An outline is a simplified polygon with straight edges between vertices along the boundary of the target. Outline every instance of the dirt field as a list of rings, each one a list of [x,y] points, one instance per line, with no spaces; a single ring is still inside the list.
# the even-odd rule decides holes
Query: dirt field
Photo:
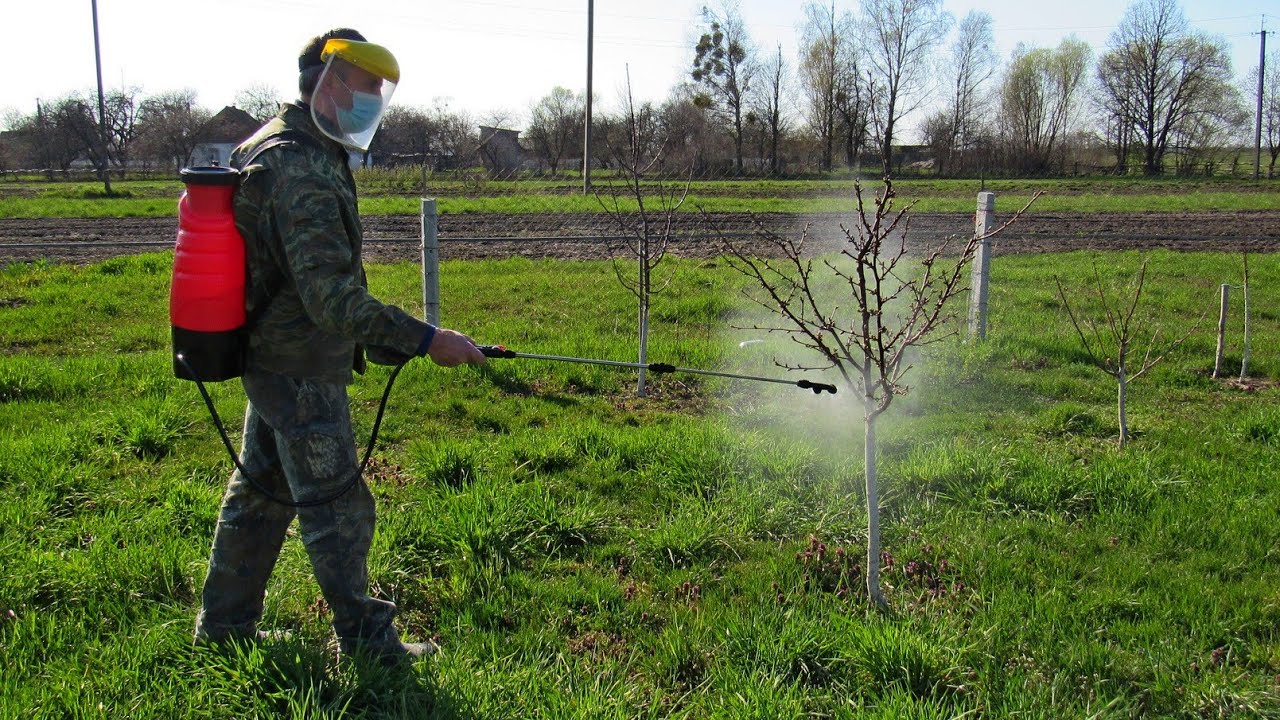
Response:
[[[995,254],[1053,252],[1088,249],[1155,249],[1268,252],[1280,251],[1280,211],[1215,213],[1043,214],[1026,217],[995,240]],[[439,222],[442,260],[520,256],[574,259],[606,258],[628,254],[622,241],[604,239],[620,233],[607,215],[443,215]],[[139,218],[135,219],[0,219],[0,263],[28,261],[42,258],[59,262],[92,262],[123,254],[161,250],[173,244],[177,218]],[[812,246],[833,247],[844,237],[839,225],[847,216],[823,215],[799,216],[723,214],[709,221],[692,215],[681,218],[670,247],[671,254],[688,257],[716,256],[724,252],[720,234],[750,245],[756,221],[770,230],[796,238],[807,223]],[[416,260],[420,255],[418,216],[372,216],[364,218],[368,261]],[[971,216],[959,214],[920,214],[912,216],[909,238],[913,247],[934,246],[949,236],[964,236],[971,232]]]

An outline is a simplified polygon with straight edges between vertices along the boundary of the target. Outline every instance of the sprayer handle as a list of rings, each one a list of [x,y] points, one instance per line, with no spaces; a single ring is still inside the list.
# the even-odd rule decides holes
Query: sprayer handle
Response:
[[[837,389],[835,385],[814,382],[802,379],[795,384],[802,389],[810,389],[816,394],[820,394],[824,391],[830,392],[833,395],[837,393]]]
[[[484,356],[491,358],[517,358],[517,352],[509,350],[503,345],[476,345],[477,349],[479,349]]]

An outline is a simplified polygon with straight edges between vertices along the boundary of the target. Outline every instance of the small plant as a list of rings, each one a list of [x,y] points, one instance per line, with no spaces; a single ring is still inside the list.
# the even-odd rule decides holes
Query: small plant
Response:
[[[1116,379],[1118,386],[1117,405],[1119,429],[1118,445],[1123,448],[1130,436],[1127,417],[1127,399],[1128,385],[1144,375],[1183,343],[1198,327],[1199,321],[1192,325],[1182,336],[1166,346],[1160,345],[1160,327],[1154,330],[1141,359],[1136,364],[1132,362],[1140,333],[1140,323],[1134,320],[1144,289],[1147,264],[1144,260],[1134,281],[1127,300],[1122,296],[1111,297],[1104,286],[1095,261],[1093,268],[1094,286],[1097,296],[1099,317],[1086,316],[1074,309],[1059,278],[1055,275],[1059,296],[1081,343],[1091,362],[1102,371]]]

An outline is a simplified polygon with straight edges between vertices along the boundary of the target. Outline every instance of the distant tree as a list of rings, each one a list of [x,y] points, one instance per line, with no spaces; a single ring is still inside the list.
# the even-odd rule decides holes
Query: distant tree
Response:
[[[825,172],[832,169],[841,111],[849,111],[851,98],[861,95],[860,61],[856,36],[856,23],[851,13],[837,16],[834,4],[827,6],[812,3],[805,6],[805,23],[802,30],[798,75],[804,98],[804,116],[819,146],[819,168]]]
[[[941,0],[862,0],[863,16],[863,44],[866,49],[872,83],[873,118],[877,126],[884,174],[888,177],[892,170],[892,147],[898,122],[915,108],[929,80],[929,57],[944,36],[950,24],[950,16],[943,11]]]
[[[1229,54],[1224,42],[1192,32],[1177,0],[1137,0],[1128,7],[1121,23],[1110,38],[1108,51],[1100,60],[1097,73],[1104,106],[1115,116],[1116,127],[1133,127],[1141,153],[1144,174],[1153,175],[1163,172],[1165,156],[1174,137],[1180,132],[1187,135],[1200,116],[1214,112],[1214,101],[1224,96],[1223,86],[1231,84],[1232,74]]]
[[[122,179],[135,153],[139,134],[138,117],[140,109],[141,88],[135,86],[107,92],[104,99],[106,109],[108,148],[110,158],[117,168]]]
[[[384,116],[380,128],[371,145],[371,154],[388,160],[413,162],[431,170],[440,170],[451,164],[456,164],[475,147],[475,139],[471,121],[464,116],[451,112],[445,104],[438,101],[436,105],[426,108],[392,105]]]
[[[780,173],[779,148],[784,135],[789,131],[789,123],[784,107],[786,100],[786,87],[789,77],[789,69],[783,57],[780,43],[776,55],[760,67],[760,91],[756,96],[755,108],[753,114],[758,120],[761,130],[760,135],[763,152],[762,156],[767,158],[769,175],[776,176]]]
[[[660,132],[664,142],[664,162],[669,165],[688,169],[695,175],[703,175],[711,169],[712,158],[725,156],[729,150],[722,135],[717,132],[708,107],[697,101],[698,93],[696,88],[686,83],[677,86],[659,109]]]
[[[562,160],[581,150],[585,109],[585,95],[557,86],[549,94],[538,101],[531,109],[531,119],[524,135],[541,158],[549,165],[552,175],[556,174]]]
[[[1042,173],[1050,168],[1055,150],[1059,150],[1071,129],[1090,63],[1090,49],[1086,43],[1069,37],[1055,49],[1031,48],[1021,45],[1015,50],[1001,87],[1001,126],[1012,167],[1022,173]]]
[[[56,102],[51,109],[53,123],[57,130],[55,137],[59,140],[61,165],[64,170],[77,158],[85,156],[95,168],[105,167],[109,162],[109,147],[103,148],[97,117],[96,100],[91,102],[88,95],[71,95]]]
[[[1269,156],[1268,178],[1275,177],[1276,164],[1280,156],[1280,50],[1268,54],[1265,65],[1264,89],[1263,94],[1262,143]],[[1257,78],[1258,68],[1254,67],[1250,78]]]
[[[260,123],[264,123],[278,113],[282,100],[276,88],[264,83],[254,83],[237,92],[233,100],[234,106],[247,113]]]
[[[212,118],[210,112],[197,103],[197,93],[190,88],[178,91],[167,91],[144,99],[140,105],[138,123],[144,150],[151,157],[161,162],[170,162],[176,171],[188,163],[198,141],[199,130]]]
[[[735,0],[726,0],[718,11],[704,5],[702,12],[703,20],[706,26],[696,45],[691,78],[703,91],[698,100],[714,110],[730,125],[730,134],[734,142],[734,172],[741,175],[743,169],[743,151],[744,127],[752,84],[758,70],[752,45]]]
[[[942,73],[949,81],[949,101],[944,113],[945,125],[935,128],[936,143],[945,151],[935,155],[940,173],[954,166],[960,153],[964,152],[976,139],[985,104],[982,87],[996,72],[998,61],[994,48],[994,22],[990,14],[974,10],[968,13],[959,24],[958,31]]]

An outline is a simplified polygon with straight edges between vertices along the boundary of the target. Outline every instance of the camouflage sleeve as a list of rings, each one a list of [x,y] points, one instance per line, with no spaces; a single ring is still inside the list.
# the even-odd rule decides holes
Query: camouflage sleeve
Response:
[[[300,173],[291,173],[276,184],[274,214],[289,272],[308,316],[323,330],[349,338],[361,344],[386,347],[409,356],[415,355],[430,326],[394,306],[383,303],[372,296],[357,278],[358,271],[340,209],[342,201],[336,192],[319,179]]]

